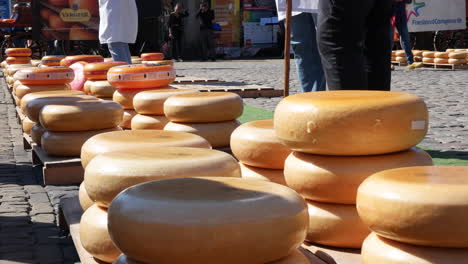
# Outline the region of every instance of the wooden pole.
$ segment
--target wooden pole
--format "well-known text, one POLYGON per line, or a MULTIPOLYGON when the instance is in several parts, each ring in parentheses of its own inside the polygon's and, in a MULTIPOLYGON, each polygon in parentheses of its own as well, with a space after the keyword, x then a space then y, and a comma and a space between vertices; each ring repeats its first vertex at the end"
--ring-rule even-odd
POLYGON ((285 98, 289 95, 289 91, 290 69, 290 50, 291 28, 291 24, 292 4, 292 0, 286 0, 286 8, 285 29, 285 34, 284 55, 284 92, 283 94, 285 98))

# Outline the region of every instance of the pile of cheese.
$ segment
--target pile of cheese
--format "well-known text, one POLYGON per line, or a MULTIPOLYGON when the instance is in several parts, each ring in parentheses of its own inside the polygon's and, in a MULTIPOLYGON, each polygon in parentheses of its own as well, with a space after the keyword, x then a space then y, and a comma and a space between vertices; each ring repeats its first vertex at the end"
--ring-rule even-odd
POLYGON ((461 64, 465 64, 467 63, 468 55, 468 50, 466 49, 447 49, 447 51, 443 52, 429 51, 425 51, 422 53, 423 57, 423 62, 427 63, 442 64, 454 64, 456 65, 461 64))

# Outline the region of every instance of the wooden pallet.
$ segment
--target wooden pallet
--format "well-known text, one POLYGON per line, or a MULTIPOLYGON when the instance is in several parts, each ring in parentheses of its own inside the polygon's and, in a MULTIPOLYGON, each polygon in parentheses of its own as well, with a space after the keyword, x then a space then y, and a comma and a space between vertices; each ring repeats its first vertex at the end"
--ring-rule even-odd
POLYGON ((180 89, 193 89, 198 90, 202 92, 231 92, 239 94, 241 97, 246 98, 271 97, 279 97, 283 95, 283 90, 277 90, 271 87, 262 86, 258 85, 251 85, 240 82, 211 82, 213 83, 195 84, 176 84, 171 86, 180 89))
POLYGON ((401 62, 395 61, 391 61, 392 66, 393 65, 400 66, 407 66, 408 65, 407 62, 401 62))
POLYGON ((435 68, 447 68, 452 70, 461 69, 468 69, 468 64, 450 64, 428 63, 424 63, 422 64, 426 67, 435 68))
POLYGON ((25 133, 23 133, 23 144, 24 150, 28 150, 32 149, 32 146, 35 145, 36 145, 33 141, 30 135, 29 135, 25 133))
POLYGON ((43 165, 43 180, 45 185, 61 185, 78 184, 82 182, 84 177, 84 170, 82 166, 80 158, 74 157, 58 157, 50 156, 40 147, 33 143, 32 148, 32 161, 33 165, 43 165))
POLYGON ((20 107, 18 106, 15 107, 17 119, 18 124, 22 125, 22 122, 26 117, 22 112, 20 107))
POLYGON ((186 76, 177 76, 174 82, 174 84, 194 83, 201 83, 218 82, 223 82, 218 79, 205 78, 186 76))

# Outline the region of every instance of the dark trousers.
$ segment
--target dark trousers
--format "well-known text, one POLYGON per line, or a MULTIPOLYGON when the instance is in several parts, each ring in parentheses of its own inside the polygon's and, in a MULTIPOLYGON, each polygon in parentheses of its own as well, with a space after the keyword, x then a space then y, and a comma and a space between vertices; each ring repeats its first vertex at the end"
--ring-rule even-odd
POLYGON ((359 1, 341 0, 319 0, 319 10, 317 36, 321 58, 329 90, 390 90, 390 84, 391 74, 390 70, 391 48, 390 30, 391 6, 391 0, 363 0, 359 1))
POLYGON ((174 31, 173 33, 172 46, 172 58, 175 59, 181 59, 182 56, 183 44, 182 38, 183 34, 182 32, 178 32, 174 31))
POLYGON ((202 50, 202 59, 206 60, 207 59, 215 59, 216 55, 215 46, 214 33, 212 29, 200 29, 201 48, 202 50))

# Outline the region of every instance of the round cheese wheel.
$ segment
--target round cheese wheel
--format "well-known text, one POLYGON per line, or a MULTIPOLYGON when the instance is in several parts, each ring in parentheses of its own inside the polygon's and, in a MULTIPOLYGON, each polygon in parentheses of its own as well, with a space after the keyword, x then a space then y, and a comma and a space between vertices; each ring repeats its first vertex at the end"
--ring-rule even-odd
POLYGON ((29 57, 8 57, 4 60, 9 64, 30 64, 31 60, 31 58, 29 57))
POLYGON ((114 131, 119 131, 123 130, 119 127, 115 127, 115 128, 96 130, 73 132, 60 132, 46 131, 42 136, 41 141, 41 145, 45 152, 52 156, 80 156, 82 146, 88 139, 98 134, 114 131))
POLYGON ((449 58, 452 59, 465 59, 467 57, 468 53, 466 52, 450 52, 449 54, 449 58))
POLYGON ((380 237, 373 233, 371 233, 363 242, 361 253, 363 264, 373 264, 377 263, 382 264, 437 264, 464 263, 468 258, 468 249, 440 248, 415 246, 390 240, 380 237))
POLYGON ((192 93, 198 93, 198 90, 190 89, 157 89, 155 90, 151 90, 143 91, 135 95, 133 99, 133 105, 135 109, 139 114, 150 115, 164 115, 164 102, 170 97, 174 95, 192 93))
POLYGON ((141 63, 146 64, 156 64, 165 65, 169 65, 173 66, 174 65, 174 61, 172 60, 157 60, 155 61, 141 61, 141 63))
POLYGON ((16 80, 14 80, 16 79, 10 76, 7 76, 6 79, 6 81, 9 86, 13 85, 16 80))
POLYGON ((32 141, 38 145, 39 146, 41 146, 41 138, 43 134, 44 134, 46 130, 41 126, 39 125, 41 124, 35 124, 31 129, 31 133, 30 133, 32 141))
POLYGON ((30 64, 13 64, 15 65, 11 65, 6 68, 6 72, 7 76, 14 76, 15 73, 21 69, 26 68, 31 68, 32 65, 30 64))
POLYGON ((96 63, 91 63, 87 64, 84 68, 84 76, 85 76, 87 80, 107 80, 107 73, 109 69, 116 66, 128 64, 124 62, 98 62, 96 63))
POLYGON ((434 63, 434 58, 432 57, 423 57, 422 61, 425 63, 434 63))
POLYGON ((75 63, 80 61, 89 63, 102 62, 104 60, 102 56, 98 55, 77 55, 75 56, 68 56, 61 60, 60 65, 63 66, 70 66, 75 63))
POLYGON ((167 99, 164 103, 164 112, 168 119, 174 122, 205 123, 212 122, 217 122, 233 120, 242 115, 243 109, 243 102, 241 97, 235 93, 225 92, 208 92, 204 93, 194 93, 175 95, 167 99))
POLYGON ((141 64, 142 62, 143 61, 139 58, 132 58, 131 60, 132 64, 141 64))
POLYGON ((423 52, 425 51, 421 50, 414 50, 412 51, 413 55, 414 56, 418 56, 422 57, 423 56, 423 52))
POLYGON ((468 247, 468 216, 467 212, 468 208, 468 183, 467 179, 468 167, 447 166, 433 167, 414 167, 389 170, 375 174, 364 181, 358 189, 357 202, 357 208, 362 219, 371 229, 379 235, 393 240, 416 245, 442 247, 468 247))
POLYGON ((31 130, 34 125, 36 125, 37 124, 29 119, 30 118, 25 117, 22 121, 22 126, 23 132, 27 134, 28 135, 32 134, 31 133, 31 130))
POLYGON ((308 205, 309 219, 309 225, 306 240, 310 242, 336 247, 351 248, 361 248, 362 242, 371 231, 369 229, 360 219, 356 209, 355 205, 347 205, 307 201, 308 205))
POLYGON ((81 131, 96 130, 117 127, 122 120, 123 110, 121 106, 114 102, 87 100, 83 100, 71 105, 47 105, 43 107, 40 113, 40 122, 43 127, 51 131, 81 131))
POLYGON ((70 82, 70 83, 72 90, 83 90, 84 84, 86 82, 86 78, 84 76, 84 68, 87 64, 87 62, 80 62, 82 61, 74 63, 68 67, 73 70, 74 74, 74 78, 72 82, 70 82))
POLYGON ((164 58, 164 54, 162 53, 142 53, 141 56, 142 61, 156 61, 163 60, 164 58))
POLYGON ((356 156, 384 154, 408 149, 419 143, 427 133, 428 125, 428 110, 426 105, 420 97, 411 94, 399 92, 377 91, 341 90, 298 94, 287 97, 278 104, 274 115, 275 133, 289 147, 294 151, 324 155, 352 155, 356 156))
POLYGON ((241 125, 232 132, 230 142, 232 152, 237 159, 243 163, 252 166, 270 169, 284 169, 284 161, 291 152, 291 150, 282 143, 276 136, 273 125, 273 120, 260 120, 246 123, 241 125))
POLYGON ((406 54, 404 50, 396 50, 395 52, 395 56, 398 57, 406 57, 406 54))
POLYGON ((93 202, 89 197, 85 188, 84 182, 82 182, 79 187, 79 194, 78 192, 79 201, 81 208, 85 211, 94 204, 94 200, 93 202))
POLYGON ((435 56, 435 52, 433 51, 424 51, 423 53, 423 57, 434 58, 435 56))
POLYGON ((86 168, 87 164, 96 156, 100 154, 124 151, 128 149, 141 149, 146 147, 150 148, 171 147, 182 147, 205 148, 210 149, 211 145, 206 140, 199 136, 188 133, 153 130, 140 130, 132 131, 128 130, 126 131, 110 132, 97 135, 89 139, 83 146, 81 152, 81 161, 84 168, 86 168))
POLYGON ((446 58, 435 58, 434 61, 434 63, 439 64, 448 64, 448 59, 446 58))
POLYGON ((91 86, 95 81, 88 80, 84 83, 83 88, 83 92, 87 94, 90 94, 91 86))
POLYGON ((2 68, 6 68, 7 64, 8 65, 6 61, 2 61, 0 64, 1 69, 2 68))
POLYGON ((51 66, 60 66, 60 61, 66 57, 65 55, 54 55, 50 56, 45 56, 41 59, 41 63, 42 65, 51 66))
POLYGON ((9 48, 5 50, 5 52, 6 56, 11 57, 28 57, 32 55, 32 53, 31 49, 27 48, 9 48))
POLYGON ((386 155, 366 156, 330 156, 316 155, 294 152, 287 158, 284 173, 286 181, 289 187, 293 189, 307 199, 324 202, 344 204, 355 204, 357 191, 360 184, 368 177, 378 172, 390 169, 405 167, 420 166, 429 166, 433 165, 432 159, 430 155, 424 151, 417 148, 412 148, 410 150, 386 155))
POLYGON ((39 120, 40 112, 44 106, 49 105, 73 105, 80 101, 87 100, 91 100, 96 101, 96 98, 91 96, 85 95, 81 95, 61 96, 60 95, 53 97, 42 97, 32 100, 26 105, 24 113, 28 118, 35 122, 40 122, 39 120))
POLYGON ((449 58, 449 52, 435 52, 434 57, 437 58, 449 58))
POLYGON ((111 57, 109 58, 104 58, 104 62, 112 62, 113 60, 113 58, 111 57))
POLYGON ((422 62, 423 58, 422 56, 414 56, 414 61, 417 62, 422 62))
POLYGON ((150 129, 163 130, 165 126, 169 121, 163 114, 163 116, 149 115, 144 115, 136 114, 131 120, 131 126, 132 130, 139 130, 150 129))
POLYGON ((133 99, 136 94, 143 91, 147 91, 149 89, 121 89, 123 88, 116 90, 113 95, 113 101, 114 101, 120 104, 125 109, 134 109, 133 103, 133 99))
POLYGON ((468 61, 465 59, 448 59, 448 63, 451 64, 464 64, 468 61))
POLYGON ((20 100, 17 96, 13 96, 14 102, 16 106, 20 105, 21 101, 20 103, 21 98, 20 100))
POLYGON ((446 52, 453 52, 456 50, 454 49, 448 48, 450 49, 446 49, 446 52))
POLYGON ((153 180, 182 177, 191 177, 203 175, 210 176, 241 177, 239 165, 235 159, 227 153, 215 150, 200 148, 174 147, 160 147, 156 149, 152 147, 138 148, 129 148, 118 152, 101 154, 93 158, 86 167, 85 172, 85 185, 89 195, 98 205, 107 207, 114 198, 123 190, 133 185, 153 180))
POLYGON ((75 76, 73 70, 67 67, 47 67, 45 68, 29 68, 21 69, 15 73, 15 78, 21 82, 26 85, 59 85, 68 83, 72 82, 75 76))
POLYGON ((282 169, 267 169, 250 166, 239 162, 241 170, 242 178, 247 179, 263 180, 268 181, 274 182, 279 184, 286 185, 285 179, 284 178, 284 174, 282 169))
POLYGON ((65 97, 77 95, 84 95, 84 93, 80 91, 62 90, 58 90, 56 91, 52 91, 36 92, 27 94, 22 98, 21 103, 21 109, 23 113, 26 113, 27 104, 33 100, 38 99, 36 98, 51 97, 65 97))
POLYGON ((394 57, 396 57, 396 50, 392 50, 391 52, 391 56, 394 57))
POLYGON ((216 148, 229 146, 230 142, 230 138, 232 133, 240 124, 236 119, 232 121, 221 122, 211 123, 181 123, 169 122, 164 128, 164 130, 171 131, 175 131, 191 133, 198 135, 206 139, 212 146, 216 148))
POLYGON ((398 62, 407 62, 407 58, 405 57, 395 57, 395 60, 398 62))
POLYGON ((90 94, 91 94, 99 98, 107 98, 112 97, 114 93, 114 92, 118 89, 113 86, 107 81, 94 81, 90 86, 90 94))
POLYGON ((286 257, 299 247, 305 238, 308 222, 306 202, 299 195, 286 186, 264 181, 217 177, 169 179, 149 182, 128 188, 114 199, 108 210, 108 226, 112 240, 128 257, 147 263, 167 264, 171 263, 186 264, 190 263, 219 264, 222 257, 222 264, 257 263, 266 263, 286 257), (145 248, 134 244, 137 240, 146 242, 145 248))
POLYGON ((59 91, 70 90, 70 86, 67 84, 59 84, 55 85, 20 85, 15 88, 15 94, 18 98, 22 98, 26 95, 30 93, 42 92, 47 91, 59 91))
POLYGON ((40 66, 41 62, 40 60, 31 60, 31 64, 33 67, 37 67, 40 66))
POLYGON ((91 255, 100 260, 111 263, 118 258, 121 253, 119 249, 115 246, 110 237, 108 230, 108 221, 107 219, 108 215, 106 210, 95 205, 91 205, 82 215, 79 227, 80 238, 83 248, 91 255))
POLYGON ((130 65, 125 65, 113 67, 108 71, 107 78, 112 85, 119 88, 152 88, 165 87, 174 81, 176 76, 174 68, 170 65, 142 64, 134 64, 130 65))
POLYGON ((122 121, 119 126, 122 128, 129 129, 131 129, 131 121, 134 116, 137 115, 136 111, 127 109, 125 111, 124 109, 123 117, 122 121))

